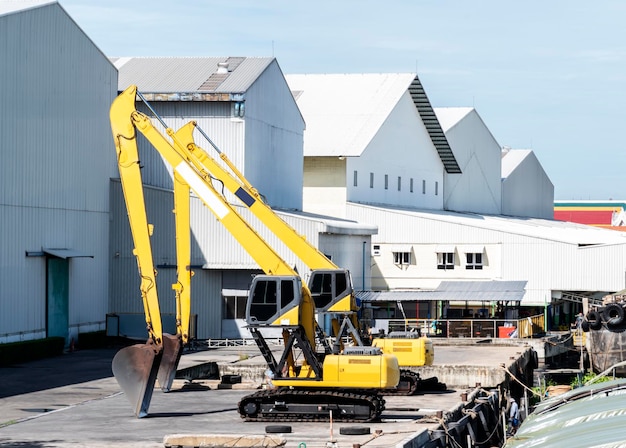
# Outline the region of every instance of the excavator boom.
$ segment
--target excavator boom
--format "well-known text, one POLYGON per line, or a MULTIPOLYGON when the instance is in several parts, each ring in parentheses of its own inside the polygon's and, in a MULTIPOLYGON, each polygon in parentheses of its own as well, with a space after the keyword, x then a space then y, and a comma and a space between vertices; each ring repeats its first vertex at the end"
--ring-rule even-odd
MULTIPOLYGON (((361 348, 350 353, 339 354, 319 353, 316 348, 320 332, 315 317, 315 306, 308 287, 302 283, 300 277, 256 231, 248 224, 213 186, 214 177, 192 152, 182 136, 190 134, 195 126, 193 122, 174 132, 161 121, 171 142, 155 128, 148 117, 135 109, 136 87, 131 86, 119 96, 114 105, 120 116, 125 117, 126 133, 118 132, 118 140, 130 140, 134 135, 134 130, 140 131, 173 169, 177 187, 178 181, 187 185, 257 263, 265 273, 254 278, 250 288, 246 312, 246 319, 251 332, 274 375, 273 383, 278 389, 274 392, 244 397, 239 407, 242 418, 253 420, 266 419, 285 419, 306 420, 312 409, 318 409, 316 418, 328 419, 328 409, 336 409, 345 414, 347 419, 358 420, 376 419, 384 408, 384 401, 377 391, 397 385, 399 378, 399 370, 396 356, 383 354, 378 348, 361 348), (280 360, 275 360, 262 335, 262 328, 282 328, 285 347, 280 360), (296 352, 305 358, 296 363, 296 352), (348 400, 345 390, 350 390, 353 396, 348 400), (285 405, 276 401, 285 399, 285 405)), ((146 317, 159 312, 152 301, 146 309, 146 317)), ((179 276, 182 263, 179 259, 179 276)))
MULTIPOLYGON (((332 315, 331 323, 335 337, 333 353, 338 353, 344 349, 343 345, 344 335, 350 336, 355 346, 364 346, 360 335, 357 314, 358 308, 353 292, 351 279, 348 271, 340 268, 275 213, 271 207, 267 205, 260 194, 230 160, 201 129, 192 122, 178 132, 174 144, 182 151, 187 151, 189 158, 198 169, 217 179, 277 237, 312 270, 308 285, 318 313, 332 315), (195 143, 193 135, 194 129, 198 130, 218 154, 226 169, 206 151, 195 143)), ((374 340, 374 345, 380 347, 384 353, 391 353, 397 356, 401 366, 406 367, 429 365, 433 362, 433 349, 432 342, 426 338, 419 339, 396 336, 392 338, 374 340)), ((402 387, 387 392, 397 394, 411 394, 417 391, 420 382, 419 375, 407 369, 403 369, 401 373, 402 387)))

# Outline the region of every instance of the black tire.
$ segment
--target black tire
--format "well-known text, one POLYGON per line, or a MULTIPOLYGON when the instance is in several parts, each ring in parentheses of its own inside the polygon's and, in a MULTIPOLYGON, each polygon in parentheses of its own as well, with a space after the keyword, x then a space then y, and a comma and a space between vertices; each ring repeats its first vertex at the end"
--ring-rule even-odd
POLYGON ((590 328, 589 322, 585 320, 581 323, 581 328, 583 332, 589 332, 590 328))
POLYGON ((599 330, 602 326, 602 320, 599 312, 593 310, 589 312, 588 313, 586 317, 586 318, 589 324, 589 328, 592 330, 599 330))
POLYGON ((268 433, 291 433, 292 431, 292 427, 288 425, 269 425, 265 427, 265 432, 268 433))
POLYGON ((352 427, 340 427, 340 431, 339 431, 341 435, 363 435, 370 434, 370 427, 364 427, 354 426, 352 427))
POLYGON ((624 317, 625 313, 623 308, 620 304, 612 303, 606 306, 603 311, 603 317, 607 324, 607 326, 616 327, 620 326, 624 321, 624 317))

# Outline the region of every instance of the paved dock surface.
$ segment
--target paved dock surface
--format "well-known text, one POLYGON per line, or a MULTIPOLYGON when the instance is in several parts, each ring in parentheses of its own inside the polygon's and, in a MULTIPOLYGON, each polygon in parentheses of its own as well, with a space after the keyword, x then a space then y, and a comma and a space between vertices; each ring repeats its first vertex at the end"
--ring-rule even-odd
MULTIPOLYGON (((0 447, 33 447, 42 448, 71 447, 164 447, 164 438, 175 434, 245 436, 265 436, 267 426, 276 424, 264 422, 243 422, 237 411, 237 403, 241 397, 252 392, 259 384, 246 381, 229 389, 220 388, 217 380, 195 380, 190 384, 184 380, 176 380, 170 394, 155 390, 147 417, 138 420, 132 413, 132 408, 111 373, 111 361, 117 349, 78 351, 61 356, 0 369, 0 447)), ((287 446, 325 447, 332 439, 337 447, 352 447, 355 443, 376 448, 399 446, 416 435, 438 427, 437 411, 445 412, 461 404, 461 395, 468 389, 450 388, 444 393, 428 393, 409 397, 397 396, 386 397, 386 407, 380 422, 368 423, 308 423, 285 423, 292 428, 290 433, 268 435, 283 437, 287 446), (342 427, 355 427, 369 429, 369 434, 355 435, 339 434, 342 427)), ((460 349, 455 346, 436 347, 436 364, 461 365, 465 362, 499 366, 520 353, 520 347, 483 347, 474 345, 460 349)), ((183 354, 180 367, 185 368, 210 362, 234 364, 244 363, 261 369, 264 362, 254 347, 231 347, 183 354)))

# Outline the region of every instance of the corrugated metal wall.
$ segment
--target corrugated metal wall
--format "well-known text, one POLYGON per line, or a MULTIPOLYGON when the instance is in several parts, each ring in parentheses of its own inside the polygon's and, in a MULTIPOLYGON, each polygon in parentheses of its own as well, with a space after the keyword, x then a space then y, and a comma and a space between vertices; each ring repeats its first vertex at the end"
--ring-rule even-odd
POLYGON ((248 179, 266 199, 273 208, 302 210, 303 162, 303 146, 304 122, 299 110, 277 62, 273 61, 246 93, 245 131, 245 163, 237 165, 248 179))
POLYGON ((108 183, 115 170, 115 157, 108 116, 109 107, 117 91, 117 71, 57 3, 0 17, 0 98, 0 150, 2 157, 0 170, 0 342, 44 336, 46 309, 45 257, 25 258, 25 251, 41 251, 42 247, 71 248, 94 256, 94 258, 74 258, 69 261, 69 322, 72 329, 102 327, 105 318, 108 293, 107 281, 108 267, 108 183))
POLYGON ((626 250, 623 244, 589 246, 585 247, 553 238, 547 236, 530 236, 509 231, 457 223, 433 216, 429 218, 415 216, 409 211, 394 211, 349 204, 348 211, 350 218, 362 223, 377 223, 380 232, 372 238, 373 243, 380 243, 382 251, 380 257, 372 257, 373 269, 388 288, 435 288, 442 280, 460 280, 476 277, 466 273, 464 269, 440 270, 432 267, 437 245, 445 244, 458 246, 482 244, 485 248, 484 256, 486 265, 480 273, 484 279, 509 280, 528 280, 523 305, 542 305, 551 301, 552 291, 616 291, 624 288, 624 267, 626 260, 626 250), (402 272, 392 263, 385 263, 383 257, 390 259, 394 246, 400 244, 411 246, 416 256, 426 256, 424 251, 420 252, 420 247, 428 246, 431 270, 412 265, 402 272))
MULTIPOLYGON (((132 252, 134 247, 120 182, 114 179, 111 183, 111 259, 110 294, 109 312, 114 313, 143 313, 143 307, 139 288, 140 284, 136 260, 132 252)), ((149 222, 154 225, 154 232, 151 240, 153 249, 153 259, 158 271, 157 286, 159 293, 160 310, 162 314, 175 314, 174 293, 170 287, 176 280, 176 261, 173 207, 173 196, 171 192, 153 187, 144 188, 149 222)), ((206 263, 202 240, 197 237, 198 233, 204 236, 205 232, 195 230, 198 212, 198 200, 192 202, 193 229, 192 236, 192 264, 195 274, 192 280, 192 313, 198 315, 197 337, 201 339, 219 337, 221 328, 221 273, 200 268, 206 263)), ((215 247, 215 242, 211 241, 211 247, 215 247)))

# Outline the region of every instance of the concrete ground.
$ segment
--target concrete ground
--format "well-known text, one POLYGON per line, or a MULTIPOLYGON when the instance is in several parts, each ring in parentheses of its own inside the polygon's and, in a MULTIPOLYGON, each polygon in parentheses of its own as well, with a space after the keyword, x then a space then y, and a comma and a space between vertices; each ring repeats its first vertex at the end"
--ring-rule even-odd
MULTIPOLYGON (((450 387, 447 392, 425 394, 408 397, 386 397, 386 407, 380 422, 352 424, 338 423, 289 423, 292 432, 281 434, 266 434, 267 422, 245 422, 240 418, 236 407, 240 398, 256 389, 260 385, 253 381, 245 381, 228 389, 218 388, 218 380, 195 380, 190 384, 183 380, 176 380, 170 394, 155 390, 147 417, 138 420, 133 413, 132 408, 111 374, 111 362, 116 349, 81 350, 61 356, 0 369, 0 447, 44 448, 67 447, 130 447, 149 448, 164 447, 164 439, 176 441, 175 435, 215 436, 222 435, 235 439, 247 436, 270 436, 283 438, 287 447, 329 447, 351 447, 357 444, 374 448, 400 446, 420 433, 439 428, 438 411, 446 412, 462 403, 461 395, 476 386, 468 381, 468 387, 450 387), (340 435, 343 427, 359 427, 370 433, 359 435, 340 435)), ((435 363, 444 368, 469 364, 490 365, 496 369, 500 364, 509 362, 520 351, 519 347, 483 347, 474 345, 461 348, 452 345, 436 347, 435 363)), ((226 348, 186 353, 181 360, 180 369, 216 362, 221 366, 245 363, 247 370, 263 371, 264 363, 255 346, 226 348)))

